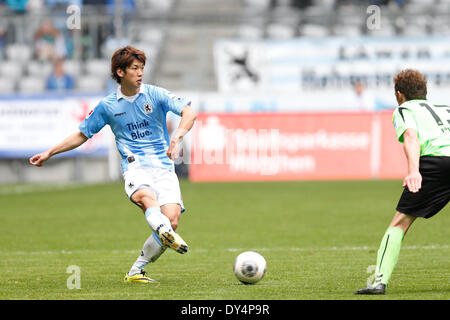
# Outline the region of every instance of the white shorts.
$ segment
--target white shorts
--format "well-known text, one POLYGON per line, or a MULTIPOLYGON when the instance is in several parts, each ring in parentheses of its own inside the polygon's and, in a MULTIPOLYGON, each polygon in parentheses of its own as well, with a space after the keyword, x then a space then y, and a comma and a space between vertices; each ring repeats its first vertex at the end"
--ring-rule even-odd
POLYGON ((178 178, 175 172, 160 168, 145 167, 147 168, 137 168, 126 171, 123 176, 125 181, 125 191, 130 199, 135 192, 143 188, 149 188, 155 195, 160 206, 171 203, 175 203, 179 204, 181 208, 181 212, 185 211, 182 199, 178 178))

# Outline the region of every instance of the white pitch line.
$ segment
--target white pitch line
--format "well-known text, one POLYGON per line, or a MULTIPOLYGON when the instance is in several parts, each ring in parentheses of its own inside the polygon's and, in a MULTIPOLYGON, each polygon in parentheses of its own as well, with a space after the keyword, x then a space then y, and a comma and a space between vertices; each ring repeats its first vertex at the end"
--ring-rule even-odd
MULTIPOLYGON (((366 246, 360 246, 350 247, 347 246, 343 247, 331 247, 307 248, 293 247, 289 248, 285 247, 279 248, 231 248, 219 250, 215 249, 207 249, 199 248, 189 250, 192 252, 219 252, 217 251, 228 252, 255 251, 264 252, 291 251, 360 251, 375 250, 378 248, 366 246)), ((139 253, 141 249, 121 250, 93 250, 87 249, 85 250, 71 250, 49 251, 33 251, 29 252, 25 251, 0 251, 0 255, 54 255, 61 254, 65 255, 78 254, 96 254, 100 253, 123 254, 139 253)), ((417 249, 428 250, 436 250, 449 249, 449 245, 444 245, 434 244, 432 245, 419 246, 417 245, 405 246, 400 249, 405 250, 413 250, 417 249)))

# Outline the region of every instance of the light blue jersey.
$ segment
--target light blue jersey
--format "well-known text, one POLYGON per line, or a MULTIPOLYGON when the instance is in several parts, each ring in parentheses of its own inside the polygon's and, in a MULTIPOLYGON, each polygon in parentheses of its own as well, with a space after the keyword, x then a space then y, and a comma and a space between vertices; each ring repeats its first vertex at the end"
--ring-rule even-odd
POLYGON ((165 168, 172 171, 175 163, 165 154, 170 144, 166 120, 166 115, 169 110, 180 116, 183 108, 190 104, 190 101, 176 97, 164 88, 143 84, 138 95, 134 101, 130 102, 121 95, 119 89, 102 99, 83 121, 79 126, 79 130, 89 139, 106 125, 109 125, 115 137, 117 147, 122 157, 121 165, 122 173, 134 167, 154 167, 165 168))

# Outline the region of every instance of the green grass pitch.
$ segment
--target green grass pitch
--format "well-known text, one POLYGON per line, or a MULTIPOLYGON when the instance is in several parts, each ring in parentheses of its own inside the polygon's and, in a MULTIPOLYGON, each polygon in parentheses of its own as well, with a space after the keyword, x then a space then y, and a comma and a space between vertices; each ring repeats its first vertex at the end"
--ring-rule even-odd
POLYGON ((160 282, 151 285, 125 284, 123 278, 138 254, 150 230, 141 211, 126 198, 122 183, 73 186, 61 188, 42 186, 0 186, 0 299, 97 299, 262 300, 425 299, 445 300, 450 299, 449 233, 450 209, 446 208, 430 220, 417 219, 405 238, 398 263, 385 296, 355 296, 354 291, 366 285, 371 265, 375 264, 377 250, 383 234, 393 216, 395 207, 401 191, 401 181, 338 181, 243 183, 194 183, 183 180, 181 186, 187 211, 182 215, 178 231, 190 246, 190 251, 183 256, 169 249, 156 263, 147 266, 148 274, 160 282), (234 276, 232 268, 235 257, 244 250, 255 250, 265 257, 268 265, 266 276, 256 285, 241 285, 234 276), (74 265, 80 268, 81 289, 68 289, 67 280, 72 274, 66 272, 68 267, 74 265))

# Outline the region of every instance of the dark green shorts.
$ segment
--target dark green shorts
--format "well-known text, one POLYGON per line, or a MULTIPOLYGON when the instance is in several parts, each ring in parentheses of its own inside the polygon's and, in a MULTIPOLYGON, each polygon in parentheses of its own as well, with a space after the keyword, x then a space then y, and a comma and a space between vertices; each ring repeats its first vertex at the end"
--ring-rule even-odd
POLYGON ((418 193, 412 193, 405 187, 397 206, 397 211, 416 217, 430 218, 439 212, 450 200, 450 157, 440 156, 424 156, 420 158, 420 165, 419 170, 422 176, 422 186, 418 193))

